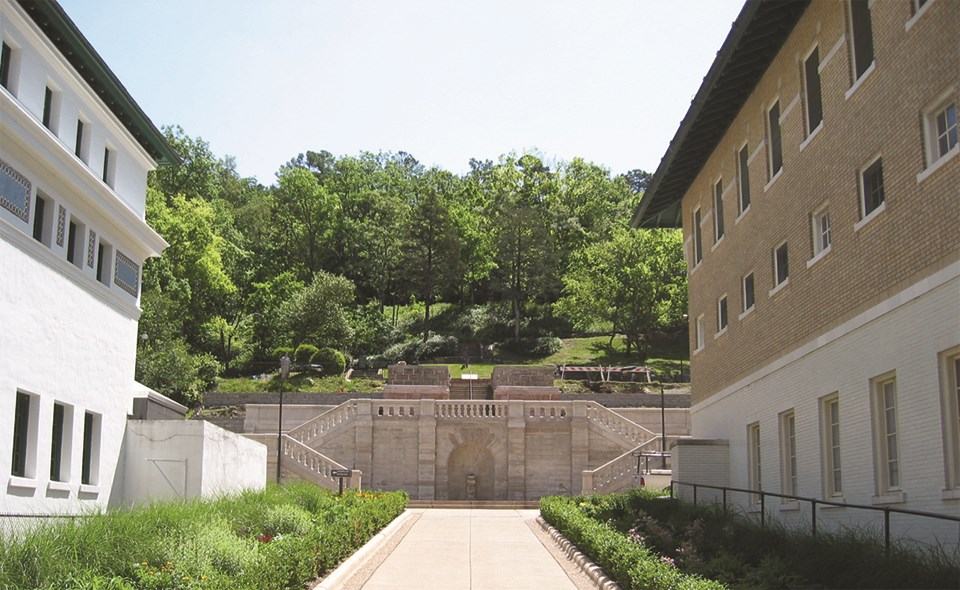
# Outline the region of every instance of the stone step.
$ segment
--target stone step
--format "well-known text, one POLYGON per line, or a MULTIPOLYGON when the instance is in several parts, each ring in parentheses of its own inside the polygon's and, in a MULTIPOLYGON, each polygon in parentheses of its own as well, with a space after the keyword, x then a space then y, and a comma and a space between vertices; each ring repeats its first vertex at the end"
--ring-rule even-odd
POLYGON ((466 500, 462 501, 444 500, 411 500, 408 507, 413 508, 456 509, 496 509, 505 510, 528 509, 535 509, 539 508, 539 501, 472 501, 466 500))

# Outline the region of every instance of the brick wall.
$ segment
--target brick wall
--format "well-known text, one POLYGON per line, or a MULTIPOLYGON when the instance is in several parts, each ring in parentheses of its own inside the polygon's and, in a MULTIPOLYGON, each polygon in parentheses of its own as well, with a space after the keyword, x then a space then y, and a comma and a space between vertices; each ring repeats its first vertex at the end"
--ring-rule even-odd
POLYGON ((554 386, 554 368, 550 366, 496 366, 493 370, 491 384, 494 390, 500 386, 552 387, 554 386))
POLYGON ((706 346, 692 356, 693 404, 701 402, 736 380, 956 260, 960 251, 960 209, 957 205, 957 188, 960 184, 960 157, 955 157, 919 183, 916 176, 926 169, 921 114, 928 104, 950 88, 955 98, 958 90, 957 52, 945 50, 945 40, 960 38, 960 2, 935 2, 907 31, 905 24, 911 17, 909 2, 876 2, 871 7, 876 67, 852 93, 851 44, 847 31, 846 2, 813 1, 682 200, 684 233, 689 239, 694 208, 701 207, 703 260, 689 277, 691 350, 696 346, 696 318, 703 316, 706 346), (819 49, 823 126, 811 139, 806 138, 801 62, 815 44, 819 49), (858 171, 881 155, 886 209, 860 228, 853 227, 861 220, 858 171), (765 127, 766 109, 776 100, 780 100, 783 166, 780 176, 770 183, 765 127), (832 243, 831 252, 807 267, 812 255, 811 213, 825 204, 830 212, 832 243), (738 220, 737 153, 745 141, 754 158, 749 164, 751 207, 738 220), (774 293, 772 250, 783 241, 788 243, 789 279, 787 286, 774 293), (715 245, 713 186, 722 176, 725 237, 715 245), (741 319, 741 276, 754 272, 756 308, 741 319), (727 294, 729 329, 717 337, 717 300, 727 294))
POLYGON ((398 365, 389 366, 388 381, 388 385, 430 385, 448 387, 450 379, 449 370, 447 367, 428 366, 408 365, 398 365))

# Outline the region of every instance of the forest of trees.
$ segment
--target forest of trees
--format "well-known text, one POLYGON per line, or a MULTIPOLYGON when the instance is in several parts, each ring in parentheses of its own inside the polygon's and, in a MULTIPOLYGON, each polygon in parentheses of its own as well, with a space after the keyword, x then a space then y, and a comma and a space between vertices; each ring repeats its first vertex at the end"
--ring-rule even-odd
POLYGON ((438 352, 457 340, 452 334, 437 333, 436 304, 447 303, 459 313, 457 337, 487 344, 498 340, 522 350, 521 342, 585 332, 623 334, 642 360, 647 340, 654 332, 682 327, 687 295, 680 232, 627 228, 649 176, 639 169, 617 177, 601 166, 578 159, 551 167, 535 154, 505 154, 496 161, 470 161, 470 171, 461 175, 423 165, 408 153, 361 153, 354 157, 307 151, 282 166, 273 185, 266 187, 237 173, 234 160, 215 156, 207 143, 177 127, 164 130, 183 163, 158 169, 149 176, 146 219, 169 244, 162 257, 144 263, 137 379, 165 394, 189 401, 211 386, 219 374, 253 373, 275 369, 277 348, 306 344, 337 349, 350 358, 386 358, 434 342, 438 352), (398 324, 397 306, 412 306, 419 311, 415 323, 398 324))

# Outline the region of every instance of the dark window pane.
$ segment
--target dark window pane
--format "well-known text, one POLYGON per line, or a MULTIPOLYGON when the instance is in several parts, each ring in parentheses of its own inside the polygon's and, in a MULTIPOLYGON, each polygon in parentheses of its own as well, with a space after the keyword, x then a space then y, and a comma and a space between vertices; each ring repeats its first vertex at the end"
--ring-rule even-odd
POLYGON ((770 155, 770 173, 771 179, 782 167, 781 134, 779 120, 780 113, 779 102, 773 105, 769 112, 769 141, 770 145, 768 147, 770 155))
POLYGON ((874 53, 872 35, 871 15, 868 0, 851 0, 851 19, 852 19, 855 78, 859 79, 873 62, 874 58, 874 53))
POLYGON ((789 277, 788 267, 787 245, 783 244, 776 250, 776 283, 779 285, 789 277))
POLYGON ((76 263, 76 256, 75 254, 76 250, 77 226, 72 220, 70 223, 69 221, 68 231, 67 260, 72 263, 76 263))
POLYGON ((82 455, 82 466, 81 483, 88 486, 91 482, 91 465, 92 455, 93 433, 94 419, 93 415, 89 413, 85 413, 84 422, 83 444, 82 455))
POLYGON ((42 241, 43 237, 43 231, 45 211, 45 200, 38 195, 36 198, 33 231, 33 236, 35 240, 42 241))
POLYGON ((5 43, 3 43, 0 52, 0 85, 6 88, 8 87, 10 70, 12 57, 12 48, 5 43))
POLYGON ((882 170, 882 160, 880 158, 863 172, 862 182, 863 190, 863 216, 868 215, 880 206, 884 201, 884 194, 882 170))
POLYGON ((52 96, 52 92, 50 88, 46 88, 45 91, 44 104, 42 118, 43 125, 48 128, 50 127, 51 118, 52 96))
POLYGON ((26 394, 18 392, 16 399, 14 422, 12 462, 11 474, 15 476, 24 477, 25 473, 30 407, 30 397, 26 394))
POLYGON ((700 262, 702 258, 701 231, 700 227, 701 219, 700 209, 698 209, 694 214, 694 218, 693 222, 695 259, 695 264, 700 262))
POLYGON ((724 218, 722 196, 723 189, 722 184, 722 179, 717 182, 715 189, 715 198, 716 232, 716 240, 719 241, 724 235, 724 218))
POLYGON ((51 450, 50 477, 51 481, 62 481, 61 476, 61 462, 63 435, 64 417, 64 407, 59 404, 54 404, 53 427, 52 433, 51 450))
POLYGON ((744 311, 753 307, 755 302, 754 289, 754 276, 751 274, 744 278, 744 311))
POLYGON ((78 157, 82 157, 83 134, 84 130, 84 125, 82 121, 78 120, 77 125, 76 139, 75 150, 75 155, 78 157))
POLYGON ((822 120, 822 108, 820 82, 820 77, 818 71, 819 62, 818 49, 815 48, 805 63, 805 75, 808 122, 808 134, 818 126, 822 120))
POLYGON ((739 153, 740 200, 740 211, 741 213, 750 206, 750 191, 749 180, 748 159, 749 157, 747 145, 739 153))

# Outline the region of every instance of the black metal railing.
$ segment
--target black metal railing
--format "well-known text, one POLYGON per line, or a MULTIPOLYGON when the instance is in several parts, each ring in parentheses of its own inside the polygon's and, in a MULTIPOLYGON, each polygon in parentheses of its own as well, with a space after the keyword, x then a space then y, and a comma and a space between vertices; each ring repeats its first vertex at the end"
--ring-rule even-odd
POLYGON ((693 503, 696 507, 698 503, 698 488, 722 490, 722 509, 725 515, 728 503, 727 492, 745 493, 758 498, 761 528, 765 528, 766 512, 766 504, 765 500, 767 496, 810 503, 811 509, 811 533, 814 539, 817 535, 817 506, 821 505, 883 512, 883 533, 885 550, 889 552, 891 541, 890 528, 890 517, 892 513, 910 515, 960 523, 960 516, 938 513, 897 508, 893 507, 856 504, 770 492, 754 489, 747 489, 670 480, 670 497, 675 498, 674 486, 691 486, 693 490, 693 503))

